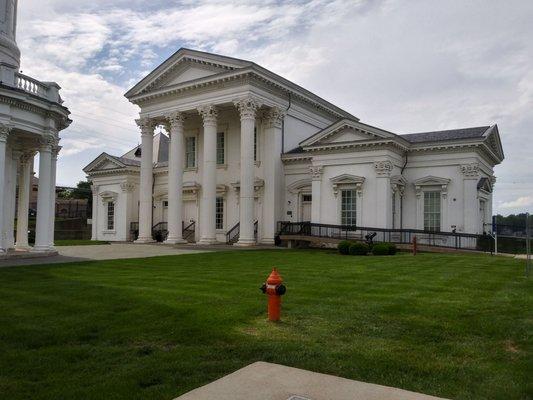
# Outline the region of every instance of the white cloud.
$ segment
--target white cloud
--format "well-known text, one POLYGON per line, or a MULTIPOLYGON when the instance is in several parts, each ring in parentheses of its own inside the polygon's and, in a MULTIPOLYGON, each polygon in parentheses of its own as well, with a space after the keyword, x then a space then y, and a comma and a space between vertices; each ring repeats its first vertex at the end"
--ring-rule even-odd
POLYGON ((520 197, 515 200, 507 202, 502 203, 499 208, 522 208, 529 207, 533 206, 533 196, 522 196, 524 197, 520 197))

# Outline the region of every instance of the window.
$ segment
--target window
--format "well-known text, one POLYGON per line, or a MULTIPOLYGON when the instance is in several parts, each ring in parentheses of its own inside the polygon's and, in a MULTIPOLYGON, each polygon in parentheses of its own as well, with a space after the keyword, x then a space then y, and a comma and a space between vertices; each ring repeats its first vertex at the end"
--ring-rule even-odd
POLYGON ((217 165, 221 165, 225 164, 225 134, 224 132, 220 132, 218 133, 217 134, 217 142, 216 155, 217 165))
POLYGON ((216 197, 216 212, 215 216, 216 222, 216 229, 223 229, 224 227, 224 217, 223 219, 224 211, 224 201, 223 197, 216 197))
POLYGON ((163 201, 163 206, 164 208, 168 208, 168 201, 163 201))
POLYGON ((425 191, 424 194, 424 230, 431 231, 440 231, 441 213, 441 193, 438 191, 425 191))
POLYGON ((107 230, 114 230, 114 221, 115 207, 115 203, 113 202, 108 202, 107 205, 107 230))
POLYGON ((192 168, 196 167, 196 137, 192 136, 190 137, 186 137, 186 152, 185 154, 186 168, 192 168))
POLYGON ((254 161, 257 161, 258 157, 257 156, 257 139, 258 141, 257 133, 257 129, 258 128, 254 127, 254 161))
POLYGON ((302 197, 302 202, 312 202, 312 195, 310 194, 303 194, 302 197))
POLYGON ((356 190, 354 189, 341 190, 341 225, 356 225, 356 190))

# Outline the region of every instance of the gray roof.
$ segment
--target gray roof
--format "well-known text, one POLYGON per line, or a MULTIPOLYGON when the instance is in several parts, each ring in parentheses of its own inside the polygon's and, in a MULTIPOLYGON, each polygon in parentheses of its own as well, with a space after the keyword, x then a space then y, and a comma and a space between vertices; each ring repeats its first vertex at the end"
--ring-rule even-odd
POLYGON ((434 142, 452 140, 469 139, 482 137, 485 132, 491 127, 489 126, 483 126, 481 127, 477 127, 447 130, 427 132, 399 135, 411 143, 434 142))

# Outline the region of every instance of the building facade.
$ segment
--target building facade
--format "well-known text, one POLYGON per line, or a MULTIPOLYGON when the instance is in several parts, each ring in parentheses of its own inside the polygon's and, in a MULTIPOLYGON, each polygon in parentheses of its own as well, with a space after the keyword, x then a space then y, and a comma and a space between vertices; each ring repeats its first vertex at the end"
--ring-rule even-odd
POLYGON ((402 228, 481 233, 492 214, 493 167, 504 159, 497 125, 401 135, 362 123, 358 118, 291 82, 251 62, 187 49, 180 49, 128 92, 125 97, 140 107, 141 144, 120 157, 103 153, 84 169, 93 185, 93 239, 127 241, 138 229, 137 243, 153 242, 153 231, 158 226, 165 226, 167 243, 182 243, 185 232, 199 244, 225 242, 235 235, 237 245, 272 244, 275 240, 278 221, 310 221, 316 223, 384 228, 402 228))
POLYGON ((16 42, 17 0, 0 0, 0 234, 0 254, 4 254, 10 250, 31 251, 47 253, 53 251, 54 233, 54 216, 56 163, 59 150, 59 132, 70 124, 68 109, 64 105, 59 93, 60 86, 54 82, 42 82, 18 72, 20 67, 20 52, 16 42), (39 153, 39 181, 37 205, 36 238, 34 247, 30 248, 28 241, 28 214, 34 158, 39 153))

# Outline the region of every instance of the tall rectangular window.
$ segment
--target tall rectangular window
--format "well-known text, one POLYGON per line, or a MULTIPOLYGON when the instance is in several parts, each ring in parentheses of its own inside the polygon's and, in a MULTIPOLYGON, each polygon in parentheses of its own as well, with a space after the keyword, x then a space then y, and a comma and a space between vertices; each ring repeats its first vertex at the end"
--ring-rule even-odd
POLYGON ((108 202, 107 205, 107 230, 114 230, 114 222, 115 222, 114 218, 115 210, 115 203, 113 202, 108 202))
POLYGON ((216 153, 217 161, 217 165, 221 165, 225 164, 225 133, 223 132, 218 132, 217 135, 217 144, 216 153))
POLYGON ((185 144, 186 145, 185 154, 186 168, 192 168, 196 167, 196 137, 192 136, 193 137, 186 137, 185 144))
POLYGON ((441 193, 438 191, 428 191, 424 193, 424 230, 431 231, 440 231, 441 213, 441 193))
POLYGON ((257 135, 257 129, 258 128, 254 127, 254 161, 257 161, 258 157, 257 156, 257 152, 258 148, 257 143, 258 138, 257 135))
POLYGON ((341 190, 341 225, 356 225, 356 190, 354 189, 341 190))
POLYGON ((220 229, 218 230, 224 229, 224 201, 223 197, 216 197, 216 212, 215 216, 216 222, 216 229, 220 229))

